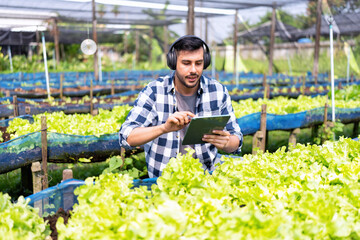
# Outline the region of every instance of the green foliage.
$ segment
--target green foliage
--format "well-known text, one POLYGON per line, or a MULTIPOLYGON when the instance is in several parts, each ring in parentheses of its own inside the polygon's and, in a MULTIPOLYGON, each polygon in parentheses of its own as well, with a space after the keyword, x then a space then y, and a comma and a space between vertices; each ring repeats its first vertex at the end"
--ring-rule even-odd
POLYGON ((323 144, 325 141, 334 140, 338 139, 341 133, 342 134, 343 133, 344 123, 343 125, 340 121, 336 121, 333 125, 331 124, 329 125, 328 123, 324 124, 321 125, 319 129, 318 136, 314 138, 314 142, 317 144, 323 144))
MULTIPOLYGON (((335 90, 335 99, 338 100, 345 100, 343 101, 353 100, 357 101, 360 100, 360 85, 352 85, 347 87, 346 87, 343 89, 339 89, 335 90)), ((329 92, 328 95, 329 98, 331 98, 331 92, 329 92)))
POLYGON ((272 154, 245 155, 243 160, 232 158, 223 158, 224 162, 211 175, 204 171, 198 159, 191 158, 192 152, 170 160, 157 182, 150 191, 145 187, 131 189, 133 179, 127 175, 117 174, 108 174, 86 180, 86 185, 75 190, 79 200, 67 225, 60 217, 57 224, 60 239, 82 239, 95 238, 118 239, 324 239, 356 239, 360 237, 358 222, 360 187, 358 181, 360 170, 360 142, 341 138, 339 142, 327 142, 322 146, 299 144, 288 153, 283 148, 272 154))
POLYGON ((24 239, 43 239, 50 234, 49 226, 45 225, 43 218, 38 216, 38 210, 35 209, 27 205, 29 201, 25 201, 24 197, 20 197, 16 203, 11 203, 10 198, 8 194, 4 194, 0 192, 0 239, 7 239, 11 240, 24 239))
POLYGON ((125 158, 124 160, 122 156, 113 156, 105 161, 109 164, 109 168, 104 169, 103 174, 112 173, 118 173, 127 174, 133 178, 137 179, 138 178, 145 176, 147 173, 145 154, 143 151, 142 153, 135 155, 131 155, 131 157, 125 158))
MULTIPOLYGON (((302 15, 296 15, 288 13, 285 11, 281 9, 277 9, 278 13, 280 17, 280 20, 284 23, 300 29, 301 29, 305 28, 305 24, 303 18, 305 17, 302 15)), ((266 22, 271 22, 272 12, 268 11, 265 15, 261 17, 259 22, 254 25, 257 26, 258 26, 266 22)))

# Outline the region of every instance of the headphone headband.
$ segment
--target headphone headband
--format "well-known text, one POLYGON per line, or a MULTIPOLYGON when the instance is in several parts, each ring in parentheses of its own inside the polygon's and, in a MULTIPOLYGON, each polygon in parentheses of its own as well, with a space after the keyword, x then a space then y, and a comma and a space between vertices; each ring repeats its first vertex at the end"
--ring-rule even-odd
POLYGON ((174 47, 177 43, 186 38, 195 38, 201 40, 204 50, 204 66, 203 68, 205 69, 210 65, 211 61, 211 57, 208 45, 200 38, 194 35, 185 35, 175 40, 177 41, 173 42, 169 49, 169 51, 167 54, 167 64, 170 69, 175 70, 176 70, 177 58, 176 52, 174 48, 174 47))

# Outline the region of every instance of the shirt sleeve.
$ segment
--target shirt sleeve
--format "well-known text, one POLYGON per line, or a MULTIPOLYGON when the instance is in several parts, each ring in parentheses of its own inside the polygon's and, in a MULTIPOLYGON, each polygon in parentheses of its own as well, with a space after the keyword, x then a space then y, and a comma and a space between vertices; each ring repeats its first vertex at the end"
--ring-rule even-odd
POLYGON ((241 129, 239 125, 233 109, 231 99, 229 94, 228 91, 224 85, 224 96, 223 105, 221 110, 221 114, 229 114, 230 116, 230 120, 225 127, 226 131, 230 132, 231 135, 236 135, 239 139, 239 147, 231 154, 238 154, 241 152, 241 148, 243 143, 243 135, 241 131, 241 129))
POLYGON ((129 113, 125 121, 121 126, 119 133, 119 142, 121 146, 127 149, 132 148, 127 141, 128 137, 134 128, 141 127, 145 127, 152 126, 153 122, 156 118, 156 112, 153 107, 154 105, 154 94, 150 86, 148 84, 140 93, 134 104, 134 106, 129 113))

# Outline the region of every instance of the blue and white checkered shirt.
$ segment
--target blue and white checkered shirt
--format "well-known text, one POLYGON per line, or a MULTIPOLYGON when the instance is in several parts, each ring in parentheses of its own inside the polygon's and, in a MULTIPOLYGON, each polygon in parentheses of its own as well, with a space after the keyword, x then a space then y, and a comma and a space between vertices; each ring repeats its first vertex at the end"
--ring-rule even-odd
MULTIPOLYGON (((149 83, 140 93, 132 109, 121 127, 119 134, 120 145, 126 149, 132 148, 127 141, 128 136, 134 128, 141 127, 157 126, 165 123, 169 116, 176 111, 176 101, 174 83, 173 81, 174 73, 158 79, 149 83)), ((230 115, 230 119, 225 128, 230 134, 238 136, 240 142, 239 147, 233 154, 240 153, 243 137, 232 107, 230 96, 226 88, 216 80, 201 76, 197 97, 195 111, 195 116, 230 115)), ((162 171, 171 158, 177 156, 180 148, 180 131, 164 134, 153 140, 145 144, 144 147, 149 177, 159 177, 162 171)), ((195 155, 203 165, 204 170, 214 171, 214 165, 220 162, 216 147, 208 142, 204 144, 194 144, 195 155)))

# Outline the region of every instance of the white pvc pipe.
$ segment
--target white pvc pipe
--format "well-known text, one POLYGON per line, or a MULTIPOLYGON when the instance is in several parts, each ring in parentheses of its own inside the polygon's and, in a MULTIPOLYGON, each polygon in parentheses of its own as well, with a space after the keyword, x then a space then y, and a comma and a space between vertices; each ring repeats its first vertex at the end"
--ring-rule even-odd
POLYGON ((347 79, 346 77, 347 83, 349 83, 349 79, 350 67, 350 45, 348 45, 347 50, 347 54, 348 52, 347 57, 347 79))
POLYGON ((11 48, 8 44, 8 53, 10 64, 10 69, 12 73, 13 71, 13 66, 12 59, 11 48))
POLYGON ((45 69, 46 84, 48 96, 48 98, 50 98, 50 94, 49 79, 48 69, 47 62, 46 50, 45 41, 44 33, 42 31, 42 40, 43 50, 43 54, 45 69))
POLYGON ((287 57, 289 72, 291 76, 292 74, 292 67, 289 54, 289 51, 287 51, 287 57))
POLYGON ((331 21, 329 26, 330 34, 330 55, 331 73, 331 89, 332 107, 332 121, 335 122, 335 104, 334 87, 334 66, 333 49, 333 28, 332 23, 331 21))

